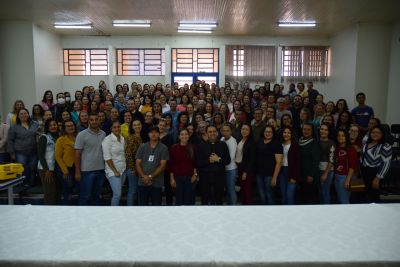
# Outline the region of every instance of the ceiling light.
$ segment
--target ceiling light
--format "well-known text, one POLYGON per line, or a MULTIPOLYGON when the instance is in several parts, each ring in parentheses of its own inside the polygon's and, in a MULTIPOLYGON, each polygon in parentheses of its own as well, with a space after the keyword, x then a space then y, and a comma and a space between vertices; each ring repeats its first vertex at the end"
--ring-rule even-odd
POLYGON ((54 24, 54 28, 69 29, 90 29, 92 28, 92 24, 90 23, 69 23, 57 22, 55 23, 54 24))
POLYGON ((314 27, 316 26, 316 22, 314 21, 307 21, 303 22, 278 22, 278 26, 281 27, 314 27))
POLYGON ((151 27, 151 21, 149 20, 114 20, 113 22, 113 26, 116 27, 151 27))
POLYGON ((217 22, 203 21, 205 22, 199 21, 180 21, 178 25, 179 25, 180 28, 200 28, 213 28, 217 27, 217 22))
POLYGON ((177 29, 178 33, 212 33, 212 31, 210 30, 206 30, 202 29, 204 30, 196 29, 178 29, 178 31, 177 29))

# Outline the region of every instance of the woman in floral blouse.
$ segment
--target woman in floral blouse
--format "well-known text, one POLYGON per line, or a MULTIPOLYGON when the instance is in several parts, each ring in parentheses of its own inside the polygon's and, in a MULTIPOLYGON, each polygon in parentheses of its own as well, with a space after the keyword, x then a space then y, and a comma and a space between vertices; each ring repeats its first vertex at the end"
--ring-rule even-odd
POLYGON ((126 152, 127 168, 128 185, 127 204, 129 206, 133 206, 134 200, 137 193, 138 183, 138 177, 136 171, 135 163, 136 159, 136 153, 139 147, 143 142, 141 135, 142 129, 142 124, 139 120, 135 120, 130 123, 129 134, 125 141, 126 145, 125 154, 126 152))

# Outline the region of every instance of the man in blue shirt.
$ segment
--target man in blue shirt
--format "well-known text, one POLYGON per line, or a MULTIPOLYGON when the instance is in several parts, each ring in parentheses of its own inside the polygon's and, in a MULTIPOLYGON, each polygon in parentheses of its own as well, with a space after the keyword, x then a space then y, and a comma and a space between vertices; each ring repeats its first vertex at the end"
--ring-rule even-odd
POLYGON ((366 105, 365 103, 366 97, 364 93, 361 92, 356 95, 356 99, 359 105, 352 110, 351 113, 353 122, 360 126, 363 130, 367 130, 369 120, 374 117, 374 112, 372 108, 372 107, 366 105))

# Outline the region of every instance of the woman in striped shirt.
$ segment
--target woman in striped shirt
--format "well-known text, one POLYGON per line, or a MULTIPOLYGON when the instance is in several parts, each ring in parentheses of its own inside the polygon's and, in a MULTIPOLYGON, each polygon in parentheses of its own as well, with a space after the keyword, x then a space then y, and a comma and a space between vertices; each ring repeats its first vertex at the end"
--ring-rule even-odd
POLYGON ((386 142, 386 138, 385 133, 382 127, 379 125, 374 127, 370 130, 367 143, 363 147, 362 151, 361 164, 361 171, 365 184, 368 202, 373 202, 378 203, 380 199, 380 180, 384 178, 388 171, 390 167, 392 155, 392 149, 391 145, 386 142))

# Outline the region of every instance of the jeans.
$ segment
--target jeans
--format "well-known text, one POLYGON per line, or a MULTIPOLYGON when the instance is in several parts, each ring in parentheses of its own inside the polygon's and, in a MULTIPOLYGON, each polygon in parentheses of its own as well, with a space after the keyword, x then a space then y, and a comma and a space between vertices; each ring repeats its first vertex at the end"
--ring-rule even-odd
POLYGON ((151 204, 154 206, 161 206, 162 202, 162 187, 146 186, 138 186, 138 201, 140 206, 148 206, 151 199, 151 204))
POLYGON ((0 164, 10 163, 8 162, 10 162, 10 157, 8 153, 0 153, 0 164))
POLYGON ((289 171, 287 166, 282 166, 280 170, 280 173, 278 178, 281 191, 281 203, 284 205, 293 205, 295 201, 295 197, 296 183, 291 183, 290 180, 289 175, 289 171))
POLYGON ((227 196, 228 196, 227 200, 227 204, 230 205, 236 205, 237 203, 237 196, 235 188, 238 171, 237 169, 232 169, 234 170, 226 170, 226 184, 227 196))
POLYGON ((75 180, 75 170, 74 166, 72 167, 68 167, 68 174, 69 174, 67 178, 64 178, 64 176, 60 168, 56 168, 56 173, 59 178, 62 185, 62 197, 63 195, 62 205, 71 205, 72 194, 74 189, 75 188, 79 189, 79 182, 75 180))
POLYGON ((122 192, 122 185, 124 184, 126 177, 126 172, 123 172, 120 177, 114 176, 107 177, 110 184, 113 194, 111 202, 111 206, 119 206, 120 201, 122 192))
POLYGON ((16 162, 19 163, 23 164, 24 170, 23 174, 26 178, 25 180, 25 184, 32 186, 35 184, 35 177, 34 172, 37 166, 37 157, 36 153, 34 154, 28 154, 16 153, 16 162))
MULTIPOLYGON (((323 182, 321 182, 320 193, 320 198, 321 204, 330 204, 331 200, 331 198, 330 194, 332 181, 333 181, 334 173, 333 171, 329 171, 327 175, 327 179, 323 182)), ((325 171, 321 171, 320 173, 322 177, 322 175, 324 172, 325 171)))
POLYGON ((335 174, 335 187, 337 194, 338 200, 340 204, 349 204, 350 202, 350 191, 348 190, 344 187, 344 183, 347 177, 347 175, 343 175, 335 174))
POLYGON ((273 197, 273 192, 271 184, 272 180, 272 176, 270 176, 256 175, 257 185, 259 192, 261 203, 263 205, 272 205, 274 204, 273 197))
POLYGON ((102 191, 104 179, 104 170, 98 170, 94 171, 81 171, 80 190, 79 205, 84 206, 88 205, 92 205, 96 206, 100 205, 100 199, 102 191))
POLYGON ((127 204, 128 206, 132 206, 134 205, 134 201, 137 195, 138 189, 138 176, 134 175, 134 173, 132 169, 128 169, 126 173, 126 174, 128 181, 128 187, 127 200, 127 204))
POLYGON ((175 177, 176 185, 176 205, 193 205, 193 185, 191 181, 192 177, 188 176, 177 176, 175 177))

